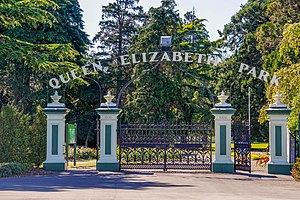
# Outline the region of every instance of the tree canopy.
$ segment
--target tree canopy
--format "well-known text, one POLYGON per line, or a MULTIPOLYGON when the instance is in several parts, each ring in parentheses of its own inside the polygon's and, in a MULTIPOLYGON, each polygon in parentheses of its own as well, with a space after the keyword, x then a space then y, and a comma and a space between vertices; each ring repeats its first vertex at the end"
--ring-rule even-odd
POLYGON ((284 97, 284 101, 292 110, 288 125, 294 134, 298 131, 297 114, 300 110, 299 78, 300 14, 299 0, 248 0, 223 28, 220 32, 221 39, 211 42, 206 26, 208 20, 198 18, 195 9, 187 12, 184 16, 180 16, 175 0, 161 0, 160 7, 152 7, 146 13, 138 0, 116 0, 103 7, 98 33, 93 36, 94 52, 87 51, 90 44, 88 36, 83 30, 82 11, 77 0, 0 0, 0 108, 9 104, 14 104, 14 108, 33 117, 37 106, 48 103, 49 93, 53 92, 48 86, 49 78, 64 74, 66 79, 69 71, 83 65, 88 65, 95 60, 106 69, 73 82, 61 88, 63 99, 72 112, 68 114, 67 121, 78 122, 80 142, 86 145, 90 142, 94 142, 94 131, 96 114, 94 109, 98 107, 103 95, 109 90, 121 98, 119 104, 122 111, 120 119, 124 121, 205 121, 214 119, 210 111, 216 101, 216 97, 223 89, 229 96, 229 101, 237 109, 234 118, 245 121, 248 117, 248 88, 251 88, 251 100, 252 140, 268 141, 268 135, 265 110, 272 101, 272 97, 279 90, 284 97), (252 76, 245 75, 238 72, 241 62, 279 77, 279 86, 266 83, 252 76), (182 56, 187 53, 203 54, 203 60, 208 59, 208 55, 218 56, 219 63, 202 62, 168 62, 175 51, 177 56, 182 56), (118 61, 122 55, 136 54, 138 60, 143 53, 150 54, 157 51, 160 62, 133 62, 129 65, 125 65, 118 61), (160 40, 163 35, 172 37, 172 49, 165 51, 161 49, 160 40), (220 58, 225 55, 226 59, 220 58))

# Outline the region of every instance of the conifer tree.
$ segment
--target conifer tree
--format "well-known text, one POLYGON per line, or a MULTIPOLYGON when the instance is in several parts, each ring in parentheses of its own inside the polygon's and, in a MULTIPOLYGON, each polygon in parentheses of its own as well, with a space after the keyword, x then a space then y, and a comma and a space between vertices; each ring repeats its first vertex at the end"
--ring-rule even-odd
MULTIPOLYGON (((128 99, 125 105, 122 117, 124 120, 129 121, 137 119, 145 121, 183 120, 188 121, 194 120, 195 113, 199 111, 196 107, 198 100, 193 101, 196 91, 203 86, 193 77, 198 77, 205 82, 205 78, 201 76, 202 67, 192 64, 188 65, 181 63, 161 62, 157 65, 148 63, 138 64, 134 66, 134 73, 133 77, 140 77, 133 83, 134 92, 127 96, 128 99), (151 70, 145 74, 144 70, 151 70), (187 76, 188 71, 192 76, 187 76)), ((131 52, 140 53, 161 51, 160 40, 161 36, 172 36, 172 51, 186 51, 204 53, 209 51, 209 44, 207 32, 203 24, 203 20, 200 20, 195 17, 193 21, 189 21, 183 22, 178 13, 175 1, 171 0, 163 0, 161 6, 157 8, 150 8, 147 19, 137 35, 133 37, 133 43, 130 48, 131 52), (194 41, 189 40, 193 34, 194 41)))
MULTIPOLYGON (((136 34, 145 17, 145 15, 142 7, 138 5, 139 0, 116 0, 112 3, 110 3, 106 6, 103 6, 102 11, 102 19, 99 23, 100 30, 93 39, 93 42, 98 42, 98 47, 99 51, 97 54, 98 57, 103 58, 107 58, 114 59, 122 55, 126 55, 128 53, 128 49, 131 44, 131 37, 136 34)), ((110 77, 113 81, 113 85, 111 87, 115 88, 117 94, 118 94, 123 85, 128 81, 129 81, 132 73, 132 68, 127 66, 115 65, 109 64, 109 71, 110 77)))
MULTIPOLYGON (((82 59, 86 52, 89 41, 86 34, 83 30, 82 12, 80 8, 77 0, 56 0, 51 3, 56 6, 48 8, 46 13, 52 17, 50 23, 35 22, 34 24, 30 23, 26 23, 19 26, 2 29, 7 41, 10 41, 10 48, 6 45, 1 45, 0 50, 0 55, 5 55, 6 59, 2 64, 6 67, 1 71, 8 74, 4 82, 2 90, 10 91, 6 95, 11 96, 13 103, 26 112, 34 112, 35 107, 34 102, 44 98, 44 103, 48 101, 46 88, 47 89, 49 78, 70 69, 75 68, 82 63, 82 59), (25 47, 22 49, 18 48, 21 46, 25 47)), ((36 104, 42 103, 38 101, 36 104)))

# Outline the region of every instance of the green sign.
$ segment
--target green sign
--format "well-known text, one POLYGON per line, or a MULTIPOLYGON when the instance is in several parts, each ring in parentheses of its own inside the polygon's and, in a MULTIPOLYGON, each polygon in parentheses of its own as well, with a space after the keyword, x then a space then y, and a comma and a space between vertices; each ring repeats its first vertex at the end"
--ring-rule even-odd
POLYGON ((67 127, 68 133, 68 144, 75 144, 76 142, 76 124, 68 124, 68 129, 67 127))

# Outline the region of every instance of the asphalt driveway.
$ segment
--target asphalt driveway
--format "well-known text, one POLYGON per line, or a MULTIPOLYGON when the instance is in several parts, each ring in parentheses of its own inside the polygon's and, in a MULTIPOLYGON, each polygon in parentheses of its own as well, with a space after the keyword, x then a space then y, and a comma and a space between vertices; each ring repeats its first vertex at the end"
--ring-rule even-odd
POLYGON ((241 199, 245 200, 249 199, 253 199, 257 200, 262 199, 300 199, 300 183, 295 182, 290 176, 273 176, 262 174, 251 174, 245 173, 229 174, 217 174, 208 172, 196 173, 188 173, 134 172, 110 173, 101 173, 91 170, 73 170, 56 174, 15 178, 0 178, 0 200, 21 199, 35 200, 46 199, 65 200, 63 199, 98 200, 113 200, 117 199, 128 200, 159 200, 170 199, 175 200, 192 199, 216 199, 229 200, 241 199))

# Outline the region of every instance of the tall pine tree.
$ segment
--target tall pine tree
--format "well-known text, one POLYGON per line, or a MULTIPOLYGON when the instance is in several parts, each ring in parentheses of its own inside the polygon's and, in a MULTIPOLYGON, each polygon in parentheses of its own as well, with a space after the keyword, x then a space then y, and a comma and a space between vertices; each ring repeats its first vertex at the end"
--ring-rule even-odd
MULTIPOLYGON (((199 120, 196 116, 196 112, 200 112, 198 107, 199 101, 194 98, 200 90, 204 89, 203 86, 195 77, 205 81, 203 74, 205 67, 192 64, 186 64, 174 62, 161 62, 155 67, 156 63, 141 63, 134 66, 134 73, 133 77, 139 77, 133 84, 134 91, 127 96, 127 100, 122 117, 123 120, 130 121, 138 119, 145 121, 184 120, 186 121, 199 120), (145 75, 144 70, 150 70, 145 75)), ((191 21, 184 21, 180 18, 176 8, 176 4, 174 0, 162 0, 159 8, 150 8, 147 19, 137 35, 133 37, 133 43, 130 49, 132 53, 154 52, 161 51, 160 42, 161 36, 172 36, 172 51, 182 51, 183 49, 190 52, 207 53, 211 50, 208 39, 208 35, 202 20, 195 18, 191 21)))
MULTIPOLYGON (((131 44, 131 37, 136 34, 139 28, 145 17, 145 15, 142 7, 138 5, 139 0, 116 0, 112 3, 110 3, 106 6, 103 6, 102 11, 102 19, 99 23, 100 30, 93 39, 93 42, 98 42, 98 47, 99 51, 96 55, 101 58, 105 58, 114 59, 120 56, 128 53, 128 49, 131 44)), ((109 71, 110 77, 113 82, 113 87, 115 88, 115 92, 118 93, 124 84, 129 81, 132 73, 132 68, 127 66, 113 65, 110 62, 109 67, 109 71)))

